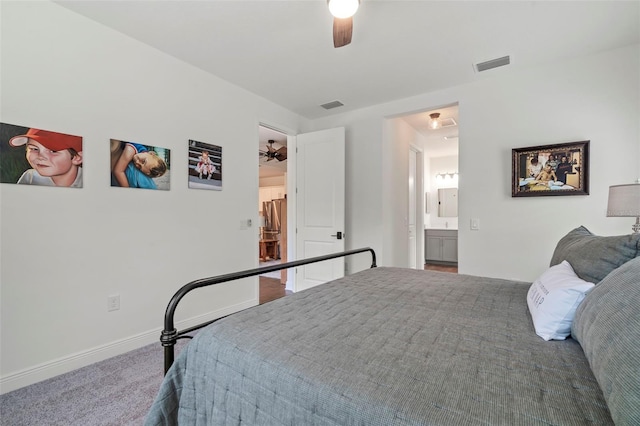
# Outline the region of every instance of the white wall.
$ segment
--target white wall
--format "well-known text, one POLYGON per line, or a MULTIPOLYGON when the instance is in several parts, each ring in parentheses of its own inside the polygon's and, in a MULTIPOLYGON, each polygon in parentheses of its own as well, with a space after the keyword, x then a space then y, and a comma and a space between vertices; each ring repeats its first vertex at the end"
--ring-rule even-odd
POLYGON ((259 185, 260 187, 271 186, 285 186, 286 184, 286 178, 284 174, 283 175, 277 176, 264 177, 259 179, 259 185))
POLYGON ((557 241, 570 230, 582 224, 598 235, 630 234, 630 219, 606 218, 608 187, 614 184, 631 183, 640 176, 640 90, 639 45, 578 59, 557 65, 528 70, 502 79, 470 87, 460 108, 462 124, 460 131, 460 215, 462 272, 528 280, 533 280, 547 267, 557 241), (590 140, 590 196, 511 198, 511 149, 522 147, 584 140, 590 140), (480 231, 469 231, 470 218, 480 218, 480 231), (487 126, 493 120, 499 120, 503 126, 487 126))
MULTIPOLYGON (((370 217, 372 209, 390 209, 389 204, 401 201, 392 193, 399 189, 389 182, 401 182, 406 170, 385 166, 395 141, 392 131, 381 138, 371 134, 383 125, 385 118, 458 102, 460 110, 459 155, 459 272, 464 273, 531 281, 547 268, 555 245, 562 236, 575 227, 584 225, 597 235, 629 234, 632 219, 607 218, 605 214, 609 184, 631 183, 640 176, 640 88, 639 45, 624 48, 529 69, 505 68, 479 76, 476 82, 314 121, 314 128, 345 126, 351 151, 347 166, 359 170, 369 167, 363 176, 348 172, 347 187, 360 187, 382 181, 382 193, 351 192, 348 223, 358 223, 360 217, 370 217), (577 141, 591 140, 590 195, 583 196, 511 198, 511 148, 577 141), (470 218, 480 219, 480 231, 469 231, 470 218), (383 146, 379 154, 375 145, 383 146)), ((394 204, 392 217, 378 215, 383 223, 365 229, 355 228, 350 232, 356 242, 378 240, 381 228, 386 237, 380 250, 383 254, 403 246, 404 231, 399 210, 408 207, 394 204)), ((391 265, 399 260, 384 254, 381 264, 391 265)))
MULTIPOLYGON (((54 188, 6 184, 0 185, 1 197, 1 391, 4 392, 158 340, 167 302, 179 287, 191 280, 258 266, 257 228, 240 230, 240 220, 251 219, 257 224, 258 166, 256 151, 259 122, 290 129, 304 130, 304 121, 290 112, 50 2, 2 2, 1 122, 81 135, 84 139, 84 189, 54 188), (109 187, 109 138, 129 140, 171 149, 171 191, 152 191, 109 187), (191 190, 187 188, 187 142, 190 138, 223 146, 223 191, 191 190), (120 294, 121 310, 107 313, 107 295, 120 294)), ((230 283, 196 297, 186 297, 175 318, 185 326, 190 318, 209 318, 257 304, 257 278, 230 283)))
MULTIPOLYGON (((358 125, 347 127, 345 135, 345 209, 346 213, 345 224, 345 250, 366 247, 370 247, 375 250, 379 261, 382 253, 384 224, 382 194, 387 182, 383 179, 382 128, 382 121, 374 119, 358 122, 358 117, 353 117, 358 125), (358 204, 364 201, 367 203, 366 207, 358 204)), ((344 260, 350 272, 364 269, 370 265, 370 255, 362 254, 344 260)), ((333 126, 317 127, 317 129, 327 128, 333 126)))
MULTIPOLYGON (((384 145, 383 166, 382 172, 385 201, 383 203, 383 247, 380 251, 381 259, 381 264, 405 267, 409 267, 409 240, 408 236, 409 224, 409 214, 408 210, 409 200, 408 186, 409 176, 409 152, 411 146, 418 148, 422 147, 424 139, 417 131, 400 118, 394 118, 385 121, 387 139, 394 142, 384 145)), ((416 235, 417 240, 423 241, 423 218, 417 217, 418 222, 416 232, 422 235, 416 235)), ((424 199, 422 183, 415 186, 419 197, 418 204, 424 205, 424 199)))

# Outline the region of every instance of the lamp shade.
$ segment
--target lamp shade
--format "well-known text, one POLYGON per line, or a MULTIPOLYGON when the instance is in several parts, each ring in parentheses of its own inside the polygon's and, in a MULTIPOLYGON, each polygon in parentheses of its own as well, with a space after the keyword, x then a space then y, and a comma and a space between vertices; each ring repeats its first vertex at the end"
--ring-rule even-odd
POLYGON ((609 192, 607 212, 607 217, 636 217, 640 216, 640 183, 633 183, 635 184, 615 185, 609 187, 609 192))

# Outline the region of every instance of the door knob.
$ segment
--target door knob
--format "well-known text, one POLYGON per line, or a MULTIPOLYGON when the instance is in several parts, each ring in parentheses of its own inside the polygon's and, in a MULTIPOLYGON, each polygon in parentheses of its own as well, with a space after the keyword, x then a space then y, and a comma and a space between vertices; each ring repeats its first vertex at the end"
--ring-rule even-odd
POLYGON ((337 234, 330 235, 333 237, 335 237, 339 240, 341 240, 343 237, 343 233, 341 232, 337 232, 337 234))

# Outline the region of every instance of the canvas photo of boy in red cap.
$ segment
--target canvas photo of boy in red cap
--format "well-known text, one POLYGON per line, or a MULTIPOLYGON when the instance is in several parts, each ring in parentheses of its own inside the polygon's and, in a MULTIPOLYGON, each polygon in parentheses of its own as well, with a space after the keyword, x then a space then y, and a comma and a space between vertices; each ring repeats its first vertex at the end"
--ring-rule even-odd
POLYGON ((2 145, 2 153, 0 182, 34 185, 72 187, 81 188, 83 183, 82 178, 82 137, 33 128, 26 128, 3 123, 1 122, 0 141, 2 145), (21 154, 28 166, 24 166, 24 161, 18 161, 14 153, 5 152, 5 142, 8 138, 9 147, 25 147, 21 154), (19 177, 15 177, 19 173, 19 177))

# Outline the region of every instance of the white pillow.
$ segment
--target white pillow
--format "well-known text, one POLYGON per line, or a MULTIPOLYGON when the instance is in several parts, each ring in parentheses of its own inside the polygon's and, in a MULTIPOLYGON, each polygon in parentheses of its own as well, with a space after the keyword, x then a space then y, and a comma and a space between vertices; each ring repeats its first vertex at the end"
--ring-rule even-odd
POLYGON ((527 301, 529 309, 537 335, 546 340, 564 340, 570 334, 572 322, 577 308, 588 292, 593 288, 594 284, 583 280, 578 277, 569 263, 566 260, 548 269, 538 279, 532 283, 527 295, 527 301))

